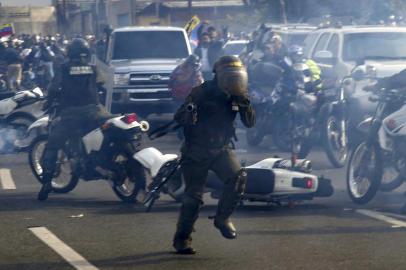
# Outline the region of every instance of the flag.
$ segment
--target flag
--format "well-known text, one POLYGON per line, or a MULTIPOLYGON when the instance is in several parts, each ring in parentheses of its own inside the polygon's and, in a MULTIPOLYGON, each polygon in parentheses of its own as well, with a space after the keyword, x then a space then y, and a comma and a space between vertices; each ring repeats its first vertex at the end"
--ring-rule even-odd
POLYGON ((196 15, 194 16, 193 16, 189 22, 184 26, 186 27, 184 27, 188 35, 190 35, 192 31, 196 28, 196 26, 200 24, 200 20, 198 16, 196 15))
POLYGON ((13 34, 13 27, 11 23, 6 23, 8 24, 4 24, 0 25, 0 37, 2 37, 9 36, 13 34))

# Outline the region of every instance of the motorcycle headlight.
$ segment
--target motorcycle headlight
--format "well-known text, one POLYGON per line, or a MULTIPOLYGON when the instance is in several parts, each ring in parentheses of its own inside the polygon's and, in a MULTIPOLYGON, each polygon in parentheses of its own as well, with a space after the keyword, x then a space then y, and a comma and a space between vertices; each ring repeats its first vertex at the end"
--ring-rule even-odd
POLYGON ((127 85, 129 83, 130 75, 131 74, 114 74, 114 84, 117 85, 127 85))
POLYGON ((354 93, 355 91, 355 83, 353 79, 351 78, 347 78, 342 81, 342 86, 346 95, 350 95, 354 93))

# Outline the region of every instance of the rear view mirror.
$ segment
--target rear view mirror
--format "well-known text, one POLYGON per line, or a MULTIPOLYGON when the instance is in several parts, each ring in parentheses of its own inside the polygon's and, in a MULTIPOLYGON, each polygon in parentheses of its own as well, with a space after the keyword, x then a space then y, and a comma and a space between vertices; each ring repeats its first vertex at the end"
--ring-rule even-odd
POLYGON ((328 51, 319 51, 315 53, 314 57, 321 60, 332 60, 334 57, 332 52, 328 51))

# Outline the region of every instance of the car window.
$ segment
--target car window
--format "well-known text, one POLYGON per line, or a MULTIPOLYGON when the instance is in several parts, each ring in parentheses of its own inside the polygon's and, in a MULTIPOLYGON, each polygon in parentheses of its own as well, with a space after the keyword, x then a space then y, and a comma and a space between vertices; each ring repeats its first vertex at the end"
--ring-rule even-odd
POLYGON ((349 33, 344 36, 343 53, 343 61, 355 61, 359 59, 389 60, 406 60, 406 32, 370 32, 368 33, 349 33))
POLYGON ((304 41, 304 53, 305 57, 310 57, 311 50, 319 34, 320 33, 312 33, 308 35, 304 41))
POLYGON ((338 34, 334 34, 331 38, 328 45, 327 50, 328 51, 330 51, 333 55, 333 57, 337 57, 338 55, 338 49, 339 41, 338 34))
POLYGON ((330 33, 325 33, 323 34, 322 34, 318 41, 318 43, 317 43, 315 48, 313 52, 313 58, 317 52, 320 51, 324 50, 328 39, 330 35, 330 33))
POLYGON ((135 31, 133 32, 119 32, 115 33, 115 38, 112 58, 113 60, 132 59, 142 59, 165 58, 171 59, 186 58, 189 54, 187 44, 183 32, 179 31, 135 31))

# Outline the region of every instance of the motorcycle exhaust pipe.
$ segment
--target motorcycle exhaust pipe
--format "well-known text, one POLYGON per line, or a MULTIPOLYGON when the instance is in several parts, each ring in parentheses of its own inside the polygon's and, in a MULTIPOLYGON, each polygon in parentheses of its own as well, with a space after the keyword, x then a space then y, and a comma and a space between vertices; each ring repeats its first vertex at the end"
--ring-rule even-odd
POLYGON ((146 132, 150 129, 150 126, 148 122, 146 121, 141 121, 140 123, 140 127, 141 131, 146 132))

